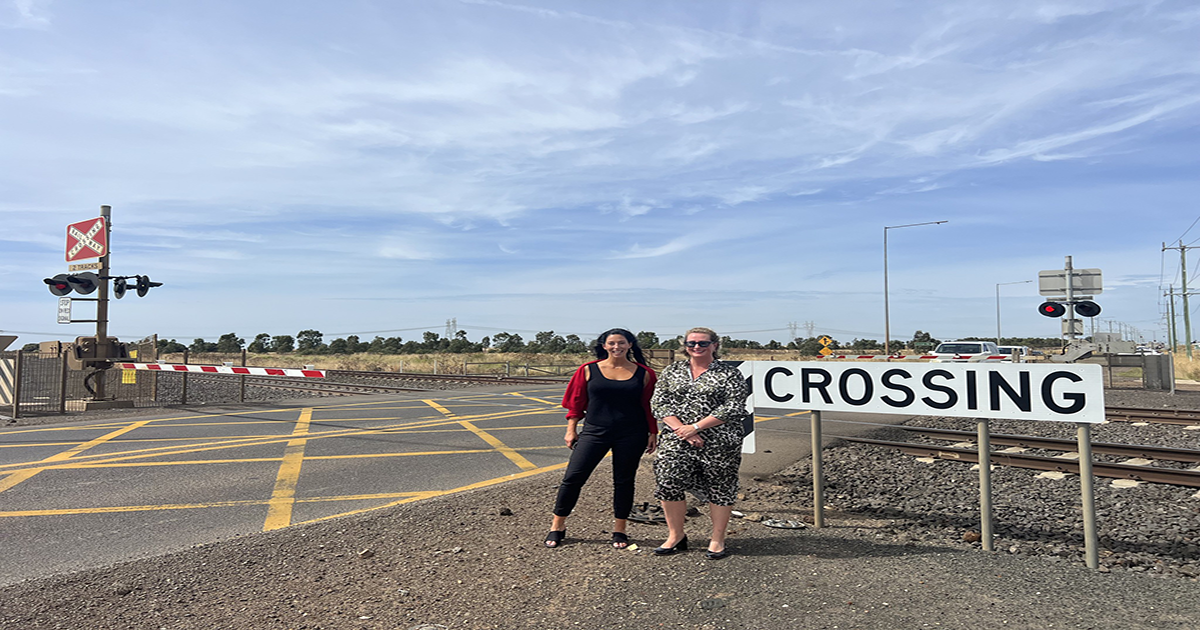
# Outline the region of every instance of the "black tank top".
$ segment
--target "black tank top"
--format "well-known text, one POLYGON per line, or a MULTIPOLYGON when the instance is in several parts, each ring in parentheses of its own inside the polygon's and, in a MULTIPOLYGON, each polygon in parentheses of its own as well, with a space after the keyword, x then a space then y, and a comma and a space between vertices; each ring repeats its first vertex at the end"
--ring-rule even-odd
POLYGON ((605 378, 597 363, 589 364, 589 378, 587 383, 588 405, 583 430, 591 429, 601 431, 636 431, 649 432, 642 400, 645 369, 639 365, 631 379, 621 381, 605 378))

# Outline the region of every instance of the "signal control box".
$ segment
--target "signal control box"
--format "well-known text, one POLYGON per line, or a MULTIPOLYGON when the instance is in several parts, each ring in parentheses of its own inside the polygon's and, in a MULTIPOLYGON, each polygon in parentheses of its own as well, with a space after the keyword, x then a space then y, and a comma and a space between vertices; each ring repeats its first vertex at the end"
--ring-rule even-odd
POLYGON ((102 369, 110 368, 112 361, 124 360, 129 359, 129 354, 125 343, 120 342, 114 337, 108 337, 102 341, 95 337, 78 337, 67 355, 68 366, 72 369, 83 369, 87 367, 102 369))

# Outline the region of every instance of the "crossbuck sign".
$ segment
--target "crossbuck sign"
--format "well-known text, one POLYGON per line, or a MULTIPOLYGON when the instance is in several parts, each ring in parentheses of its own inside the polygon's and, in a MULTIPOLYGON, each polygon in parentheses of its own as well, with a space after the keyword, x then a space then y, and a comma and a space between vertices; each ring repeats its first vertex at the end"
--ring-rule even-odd
POLYGON ((106 246, 107 234, 104 217, 98 217, 67 226, 66 261, 71 262, 78 260, 100 257, 106 255, 106 246))

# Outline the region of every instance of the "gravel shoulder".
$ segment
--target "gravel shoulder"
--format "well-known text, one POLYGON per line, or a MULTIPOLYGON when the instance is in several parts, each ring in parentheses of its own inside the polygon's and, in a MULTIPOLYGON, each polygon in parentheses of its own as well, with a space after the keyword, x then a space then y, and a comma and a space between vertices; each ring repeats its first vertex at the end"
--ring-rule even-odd
MULTIPOLYGON (((979 627, 1100 628, 1194 628, 1200 613, 1200 581, 1177 573, 1088 570, 1073 551, 1060 556, 1029 555, 1011 551, 985 552, 961 537, 978 506, 967 499, 956 507, 964 522, 922 523, 902 513, 884 516, 832 494, 825 529, 773 530, 751 519, 762 517, 811 521, 805 461, 773 477, 747 481, 739 509, 749 518, 734 520, 729 539, 730 558, 709 562, 700 550, 659 558, 649 552, 666 535, 664 526, 633 523, 630 532, 637 549, 618 551, 608 545, 609 470, 605 462, 585 490, 561 550, 541 547, 559 475, 551 473, 360 515, 207 544, 178 553, 0 587, 0 628, 26 629, 357 628, 627 628, 666 627, 711 629, 979 627)), ((651 500, 652 476, 647 458, 639 474, 638 501, 651 500)), ((692 543, 703 550, 707 518, 688 519, 692 543)), ((1071 524, 1060 522, 1049 536, 1068 539, 1071 524)), ((911 486, 893 489, 911 495, 911 486)))

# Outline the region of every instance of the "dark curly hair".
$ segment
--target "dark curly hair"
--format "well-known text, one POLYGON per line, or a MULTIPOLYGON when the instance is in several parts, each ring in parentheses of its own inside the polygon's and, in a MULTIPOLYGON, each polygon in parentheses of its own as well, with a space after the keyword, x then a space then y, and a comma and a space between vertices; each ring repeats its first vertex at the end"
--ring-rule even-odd
POLYGON ((600 335, 594 343, 592 348, 594 355, 601 360, 608 358, 608 353, 604 348, 604 344, 608 337, 612 335, 623 335, 631 345, 631 353, 635 362, 646 366, 646 361, 637 340, 636 336, 628 330, 620 328, 614 328, 600 334, 600 335))

